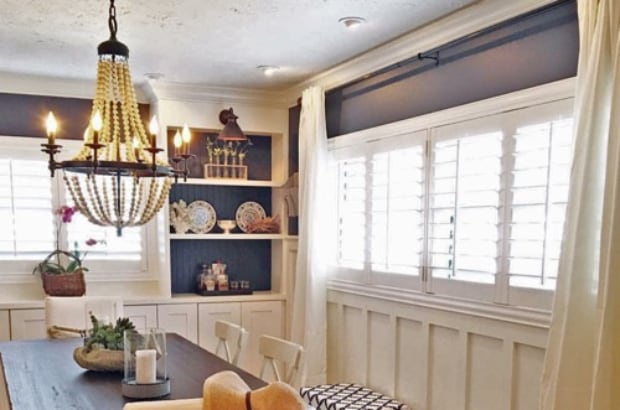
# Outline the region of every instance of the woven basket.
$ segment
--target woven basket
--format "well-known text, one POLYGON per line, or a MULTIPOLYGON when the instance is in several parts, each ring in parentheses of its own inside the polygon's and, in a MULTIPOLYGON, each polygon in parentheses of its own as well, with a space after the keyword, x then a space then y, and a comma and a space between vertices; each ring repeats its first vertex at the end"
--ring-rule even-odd
POLYGON ((44 272, 41 275, 43 283, 43 287, 46 294, 50 296, 83 296, 86 291, 86 286, 83 272, 81 270, 73 273, 61 274, 52 274, 44 272))
POLYGON ((41 272, 41 276, 45 293, 50 296, 81 296, 85 294, 86 288, 85 279, 80 260, 71 253, 59 250, 55 250, 43 262, 39 264, 37 269, 41 272), (65 255, 68 258, 77 261, 78 268, 75 272, 58 274, 56 273, 49 273, 45 271, 46 264, 54 257, 59 254, 65 255))

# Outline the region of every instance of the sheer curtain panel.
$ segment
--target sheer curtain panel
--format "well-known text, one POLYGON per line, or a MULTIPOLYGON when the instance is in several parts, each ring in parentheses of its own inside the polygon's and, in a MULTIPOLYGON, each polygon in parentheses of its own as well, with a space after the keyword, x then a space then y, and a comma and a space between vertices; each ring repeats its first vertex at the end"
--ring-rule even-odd
POLYGON ((327 142, 325 116, 324 91, 319 87, 311 87, 303 92, 299 134, 299 227, 298 250, 293 299, 291 334, 293 341, 304 346, 306 353, 306 378, 308 384, 324 383, 326 376, 326 262, 325 235, 328 231, 325 226, 327 220, 325 190, 327 167, 327 142))
POLYGON ((565 232, 559 268, 560 270, 546 357, 543 369, 540 409, 545 410, 614 410, 620 408, 620 382, 618 360, 620 356, 620 255, 617 248, 620 241, 620 4, 617 0, 578 0, 580 39, 580 50, 575 103, 575 145, 565 232))

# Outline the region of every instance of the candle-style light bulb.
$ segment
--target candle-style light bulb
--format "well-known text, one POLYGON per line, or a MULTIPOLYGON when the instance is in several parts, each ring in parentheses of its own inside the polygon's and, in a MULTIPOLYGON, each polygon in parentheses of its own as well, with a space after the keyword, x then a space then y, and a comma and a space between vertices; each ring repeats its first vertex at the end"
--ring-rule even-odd
POLYGON ((93 139, 93 143, 95 144, 99 144, 99 133, 101 130, 103 121, 99 110, 98 109, 91 120, 91 128, 92 128, 94 132, 93 139))
POLYGON ((151 138, 150 142, 152 147, 155 147, 156 135, 158 134, 159 130, 159 126, 157 121, 157 117, 154 115, 151 120, 149 124, 149 130, 151 138))
POLYGON ((189 149, 191 138, 191 134, 189 128, 185 123, 182 130, 182 136, 183 142, 185 145, 185 150, 186 154, 189 154, 189 149))
POLYGON ((182 142, 182 138, 181 134, 178 129, 173 139, 174 149, 174 153, 175 157, 178 157, 180 148, 181 148, 182 142))
POLYGON ((138 138, 135 136, 134 135, 132 143, 135 159, 136 157, 136 161, 138 161, 141 159, 140 156, 139 146, 140 146, 138 138))
POLYGON ((53 145, 55 144, 55 135, 57 131, 57 122, 52 112, 50 111, 47 117, 46 122, 46 128, 48 140, 48 144, 53 145))
POLYGON ((91 125, 93 130, 97 132, 101 131, 102 125, 102 118, 99 110, 97 110, 91 121, 91 125))
POLYGON ((90 127, 87 127, 84 132, 83 134, 83 138, 84 142, 88 142, 89 131, 90 127))

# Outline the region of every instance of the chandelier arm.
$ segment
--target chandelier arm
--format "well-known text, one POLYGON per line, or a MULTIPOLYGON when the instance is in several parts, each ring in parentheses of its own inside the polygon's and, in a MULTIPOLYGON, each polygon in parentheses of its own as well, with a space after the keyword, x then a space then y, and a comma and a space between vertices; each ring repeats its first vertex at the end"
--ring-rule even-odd
POLYGON ((114 218, 116 222, 115 224, 116 226, 120 218, 120 208, 121 204, 120 191, 120 174, 117 173, 117 175, 111 176, 112 194, 112 206, 114 218))

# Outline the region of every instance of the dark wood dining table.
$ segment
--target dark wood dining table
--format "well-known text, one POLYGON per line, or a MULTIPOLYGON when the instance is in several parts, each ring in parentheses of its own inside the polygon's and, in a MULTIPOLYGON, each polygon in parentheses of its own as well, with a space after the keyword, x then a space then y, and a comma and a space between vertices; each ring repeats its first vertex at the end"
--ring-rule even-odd
MULTIPOLYGON (((87 371, 76 364, 73 359, 73 350, 82 343, 82 339, 73 339, 14 341, 0 343, 0 357, 12 410, 120 410, 129 399, 124 398, 121 394, 122 372, 116 373, 87 371)), ((171 384, 171 394, 161 399, 178 399, 202 397, 202 388, 204 380, 212 374, 225 370, 232 370, 239 374, 253 390, 263 386, 265 382, 223 360, 193 343, 176 334, 167 334, 167 348, 168 354, 167 369, 171 384)))

